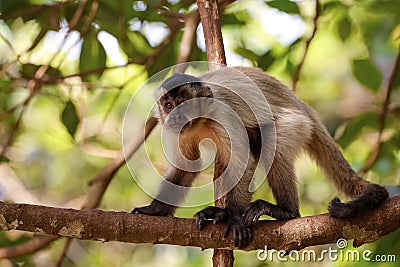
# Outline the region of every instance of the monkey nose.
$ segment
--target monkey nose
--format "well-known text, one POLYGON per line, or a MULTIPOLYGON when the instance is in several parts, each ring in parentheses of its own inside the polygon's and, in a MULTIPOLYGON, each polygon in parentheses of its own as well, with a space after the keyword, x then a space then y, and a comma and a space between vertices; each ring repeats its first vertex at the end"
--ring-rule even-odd
POLYGON ((188 120, 185 115, 179 114, 171 114, 168 119, 167 123, 169 127, 173 129, 178 130, 184 127, 184 126, 188 121, 188 120))

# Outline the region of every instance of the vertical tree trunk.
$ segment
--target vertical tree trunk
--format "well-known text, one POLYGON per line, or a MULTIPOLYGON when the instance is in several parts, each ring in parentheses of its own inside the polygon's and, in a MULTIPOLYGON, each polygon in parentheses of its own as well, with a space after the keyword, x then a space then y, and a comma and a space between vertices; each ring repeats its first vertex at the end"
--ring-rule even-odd
MULTIPOLYGON (((223 186, 220 179, 217 178, 224 172, 224 167, 217 153, 215 160, 214 179, 214 190, 215 202, 215 206, 222 208, 225 208, 227 204, 227 200, 226 196, 216 199, 219 193, 223 190, 223 186)), ((234 260, 233 250, 221 249, 214 249, 213 255, 212 259, 214 267, 232 267, 234 260)))
MULTIPOLYGON (((226 65, 226 61, 222 36, 219 20, 219 16, 217 0, 197 0, 198 7, 205 39, 208 62, 226 65)), ((215 248, 212 260, 213 260, 213 267, 229 267, 233 266, 234 258, 232 250, 216 249, 215 248)), ((224 167, 217 153, 215 161, 214 180, 214 195, 217 196, 223 189, 221 184, 217 178, 223 173, 224 167)), ((215 206, 225 208, 227 200, 225 196, 219 199, 215 199, 215 206)), ((216 68, 214 64, 209 64, 210 69, 216 68)))
POLYGON ((226 61, 224 48, 221 29, 220 27, 218 6, 217 4, 217 0, 197 0, 198 8, 200 16, 204 34, 206 47, 207 57, 209 62, 221 64, 226 65, 226 61))

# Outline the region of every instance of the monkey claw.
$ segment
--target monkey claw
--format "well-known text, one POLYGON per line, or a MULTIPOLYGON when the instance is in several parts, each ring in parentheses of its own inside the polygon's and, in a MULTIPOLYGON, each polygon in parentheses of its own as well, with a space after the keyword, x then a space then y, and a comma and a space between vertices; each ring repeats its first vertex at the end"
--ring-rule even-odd
POLYGON ((240 249, 245 247, 251 242, 253 235, 253 230, 251 226, 246 226, 243 221, 241 215, 235 215, 229 214, 228 210, 216 207, 209 206, 195 214, 196 224, 201 231, 204 227, 206 220, 212 220, 213 224, 217 223, 222 222, 226 223, 224 234, 225 239, 227 236, 231 230, 233 234, 234 245, 240 249))

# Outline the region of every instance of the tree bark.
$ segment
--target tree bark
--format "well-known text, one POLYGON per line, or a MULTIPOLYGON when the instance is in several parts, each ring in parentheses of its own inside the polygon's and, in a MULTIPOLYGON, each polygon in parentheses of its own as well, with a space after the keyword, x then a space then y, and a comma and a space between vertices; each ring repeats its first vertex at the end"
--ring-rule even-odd
MULTIPOLYGON (((20 230, 38 233, 70 237, 87 240, 96 240, 104 242, 115 241, 139 243, 168 244, 199 247, 203 249, 211 248, 224 250, 235 249, 231 234, 225 239, 223 235, 225 225, 221 224, 214 225, 210 222, 204 230, 199 231, 193 219, 139 215, 135 215, 125 212, 118 212, 95 210, 79 210, 58 208, 25 204, 16 204, 0 202, 0 226, 2 230, 20 230)), ((310 246, 333 243, 340 238, 355 239, 353 245, 357 246, 374 241, 400 227, 400 194, 387 200, 378 208, 356 218, 346 220, 333 218, 326 214, 300 218, 288 221, 258 221, 254 227, 254 239, 245 250, 252 250, 265 248, 289 251, 301 249, 310 246)), ((0 254, 0 258, 5 256, 0 254)))
POLYGON ((221 64, 226 65, 226 61, 224 48, 222 34, 220 26, 219 18, 218 5, 216 0, 197 0, 197 3, 203 29, 205 40, 207 56, 209 62, 221 64))
MULTIPOLYGON (((207 54, 210 69, 214 69, 218 66, 211 63, 226 65, 226 61, 223 40, 220 26, 217 0, 197 0, 197 3, 204 34, 207 54)), ((229 267, 233 266, 234 258, 232 250, 228 250, 214 249, 212 260, 214 267, 229 267)), ((220 193, 222 189, 218 182, 218 177, 224 172, 224 167, 218 158, 218 154, 215 161, 214 176, 214 196, 221 195, 220 193)), ((215 198, 215 207, 226 208, 226 204, 227 200, 225 195, 219 199, 215 198)))

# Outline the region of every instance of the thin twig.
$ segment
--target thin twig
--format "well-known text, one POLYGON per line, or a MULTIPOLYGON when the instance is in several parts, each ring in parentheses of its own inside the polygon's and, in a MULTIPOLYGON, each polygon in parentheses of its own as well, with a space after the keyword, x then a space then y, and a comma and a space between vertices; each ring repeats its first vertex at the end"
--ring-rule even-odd
POLYGON ((6 118, 7 116, 15 111, 19 108, 27 105, 30 100, 32 97, 31 93, 24 101, 18 103, 6 110, 1 113, 0 114, 0 120, 2 120, 6 118))
POLYGON ((83 15, 83 12, 86 6, 88 1, 86 0, 82 0, 78 6, 69 24, 69 27, 70 31, 73 31, 78 24, 81 19, 83 15))
POLYGON ((183 63, 188 61, 193 50, 193 46, 195 41, 196 34, 196 30, 200 20, 199 13, 198 11, 194 11, 194 12, 187 16, 186 17, 184 23, 184 31, 181 39, 179 53, 177 60, 177 64, 183 63))
POLYGON ((0 156, 4 156, 6 153, 9 146, 13 141, 16 136, 24 114, 26 110, 26 107, 29 102, 30 99, 31 101, 31 98, 28 98, 28 101, 26 101, 22 108, 22 109, 15 124, 14 125, 12 130, 8 137, 6 142, 5 143, 2 147, 0 151, 0 156))
POLYGON ((73 0, 67 0, 69 1, 65 1, 56 3, 49 5, 32 5, 32 7, 28 9, 22 9, 18 11, 11 14, 7 14, 5 13, 0 15, 0 19, 3 20, 10 20, 15 19, 20 17, 24 18, 25 17, 33 17, 37 13, 44 11, 48 11, 50 7, 51 8, 55 8, 56 6, 60 6, 71 3, 75 3, 75 1, 73 0))
POLYGON ((362 174, 364 174, 369 171, 376 162, 381 148, 383 131, 384 131, 386 123, 386 119, 389 112, 390 99, 393 89, 395 79, 396 75, 400 75, 399 73, 400 57, 400 45, 395 62, 387 84, 387 87, 383 89, 386 93, 385 95, 385 99, 378 117, 378 123, 379 127, 377 140, 371 153, 367 160, 359 172, 362 174))
POLYGON ((309 50, 309 47, 316 33, 318 26, 318 20, 320 16, 320 5, 319 0, 315 0, 315 15, 313 21, 313 29, 311 34, 309 38, 306 40, 305 45, 304 54, 303 52, 302 58, 298 66, 297 67, 295 72, 293 76, 292 85, 292 91, 296 91, 301 71, 305 61, 307 55, 309 50))
POLYGON ((73 239, 71 238, 67 238, 62 252, 59 256, 55 265, 55 267, 61 267, 64 260, 67 255, 69 249, 71 245, 73 239))
POLYGON ((21 123, 27 107, 30 102, 36 94, 40 89, 42 85, 41 81, 40 83, 40 78, 44 76, 48 67, 49 66, 41 66, 36 72, 34 76, 36 78, 29 81, 27 86, 30 93, 27 99, 23 101, 22 108, 22 109, 14 126, 0 152, 0 156, 6 155, 5 154, 8 148, 13 142, 17 134, 19 127, 20 123, 21 123))

